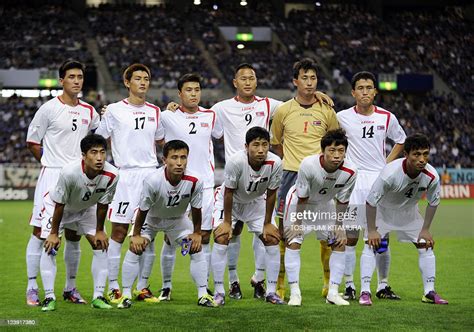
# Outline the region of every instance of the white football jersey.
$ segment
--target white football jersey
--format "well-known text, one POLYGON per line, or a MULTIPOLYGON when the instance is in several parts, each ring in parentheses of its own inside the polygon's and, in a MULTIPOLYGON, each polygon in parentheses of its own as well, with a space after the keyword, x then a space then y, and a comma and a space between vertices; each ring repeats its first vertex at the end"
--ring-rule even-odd
POLYGON ((225 176, 224 186, 231 189, 235 189, 233 196, 233 201, 237 203, 249 203, 258 200, 263 200, 267 189, 274 190, 279 188, 282 175, 282 161, 278 156, 268 151, 267 158, 260 170, 256 171, 252 169, 248 162, 247 151, 241 150, 232 156, 226 163, 224 172, 225 176))
POLYGON ((397 209, 401 210, 415 206, 425 193, 429 204, 436 207, 440 202, 440 183, 439 176, 434 168, 429 164, 426 165, 424 170, 414 179, 410 178, 406 172, 406 159, 402 158, 393 161, 386 165, 373 185, 367 199, 367 203, 373 206, 380 206, 392 209, 397 209))
POLYGON ((154 167, 158 166, 158 162, 156 152, 156 141, 163 139, 164 135, 161 123, 161 116, 159 107, 149 103, 139 106, 131 104, 125 99, 122 101, 108 105, 106 112, 102 118, 96 133, 111 139, 112 155, 116 166, 120 168, 154 167))
POLYGON ((105 205, 111 203, 114 196, 118 180, 118 170, 106 161, 103 171, 93 179, 89 179, 84 172, 84 161, 81 159, 68 164, 61 170, 58 181, 55 187, 50 190, 49 195, 52 200, 57 203, 65 204, 64 212, 76 213, 87 209, 99 203, 105 205))
POLYGON ((191 173, 199 175, 199 178, 203 183, 204 188, 213 188, 215 184, 214 181, 214 169, 215 167, 212 137, 218 138, 222 137, 222 131, 216 127, 216 115, 214 111, 205 109, 200 107, 198 112, 192 113, 188 113, 179 109, 175 112, 167 111, 161 113, 163 119, 161 119, 164 131, 164 138, 166 142, 178 139, 187 143, 189 147, 187 170, 191 173))
POLYGON ((405 133, 394 114, 384 109, 374 105, 375 110, 371 115, 367 116, 358 113, 355 106, 337 113, 337 118, 341 127, 346 131, 346 135, 349 143, 347 151, 346 158, 356 164, 359 171, 367 171, 380 172, 386 164, 385 142, 388 137, 398 144, 403 144, 406 138, 405 133))
POLYGON ((217 125, 223 127, 218 130, 223 130, 224 136, 225 157, 226 161, 235 153, 245 148, 245 137, 247 130, 255 126, 259 126, 269 130, 269 124, 277 108, 283 102, 268 98, 261 98, 255 96, 253 101, 249 103, 243 103, 236 97, 222 101, 214 105, 212 108, 216 113, 218 118, 217 125))
POLYGON ((151 177, 145 179, 139 205, 140 210, 144 211, 149 210, 148 216, 162 219, 177 218, 182 216, 187 213, 188 204, 195 208, 202 208, 202 200, 203 184, 198 178, 186 171, 178 185, 174 186, 170 183, 166 175, 166 166, 157 169, 151 177))
MULTIPOLYGON (((324 204, 335 198, 342 203, 348 203, 356 181, 357 171, 354 164, 347 160, 344 161, 335 172, 329 173, 324 169, 322 164, 324 159, 323 154, 316 154, 303 159, 298 172, 294 189, 299 198, 309 198, 309 203, 317 204, 319 203, 324 204)), ((288 205, 292 202, 287 202, 288 205)))
POLYGON ((28 128, 27 139, 27 143, 42 144, 43 151, 41 159, 42 166, 59 168, 81 157, 80 141, 92 130, 98 127, 100 119, 99 115, 92 106, 78 99, 78 104, 74 107, 64 104, 59 96, 43 104, 38 110, 28 128))

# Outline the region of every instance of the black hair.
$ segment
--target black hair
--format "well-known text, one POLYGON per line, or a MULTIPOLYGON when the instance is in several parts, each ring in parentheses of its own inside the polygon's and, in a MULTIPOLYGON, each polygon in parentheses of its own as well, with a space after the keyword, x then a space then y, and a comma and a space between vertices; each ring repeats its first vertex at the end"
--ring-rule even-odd
POLYGON ((372 80, 373 83, 375 88, 377 87, 377 83, 375 75, 373 73, 366 71, 362 71, 357 73, 352 77, 351 82, 352 90, 355 90, 356 82, 362 79, 368 80, 372 80))
POLYGON ((246 144, 248 145, 254 140, 258 138, 264 139, 265 140, 270 141, 270 135, 268 131, 265 128, 256 126, 249 129, 246 134, 246 144))
POLYGON ((299 74, 300 70, 303 70, 305 74, 308 70, 314 70, 316 74, 317 72, 317 65, 315 61, 313 59, 309 58, 304 58, 299 61, 295 62, 293 66, 293 77, 294 79, 298 79, 299 74))
POLYGON ((322 138, 321 141, 321 148, 323 153, 325 149, 328 146, 332 145, 333 143, 337 146, 342 144, 347 150, 348 144, 348 142, 346 134, 344 130, 340 128, 338 129, 328 131, 322 138))
POLYGON ((134 63, 125 69, 123 75, 123 80, 130 81, 132 77, 134 72, 139 71, 143 71, 147 73, 149 77, 150 80, 151 78, 151 72, 149 68, 145 65, 140 63, 134 63))
POLYGON ((58 70, 59 76, 59 78, 64 79, 67 71, 71 69, 80 69, 84 75, 85 70, 85 66, 81 62, 74 60, 70 59, 65 61, 60 65, 60 66, 58 70))
POLYGON ((188 154, 189 154, 189 147, 184 141, 180 140, 172 140, 165 143, 165 144, 163 148, 163 156, 166 158, 171 150, 177 150, 186 149, 188 154))
POLYGON ((189 74, 185 74, 179 78, 178 83, 178 90, 181 91, 184 84, 188 82, 195 82, 199 83, 200 88, 201 86, 201 77, 199 74, 191 73, 187 73, 189 74))
POLYGON ((429 138, 425 135, 420 133, 416 133, 407 137, 404 144, 404 150, 408 155, 411 151, 415 150, 422 149, 430 149, 430 145, 429 138))
POLYGON ((103 147, 107 152, 107 143, 106 139, 102 136, 97 134, 90 134, 86 136, 81 140, 80 145, 82 153, 86 154, 91 148, 99 146, 103 147))
POLYGON ((243 63, 239 64, 235 69, 234 72, 234 76, 236 76, 239 70, 244 69, 250 69, 254 71, 255 73, 255 69, 251 64, 247 63, 243 63))

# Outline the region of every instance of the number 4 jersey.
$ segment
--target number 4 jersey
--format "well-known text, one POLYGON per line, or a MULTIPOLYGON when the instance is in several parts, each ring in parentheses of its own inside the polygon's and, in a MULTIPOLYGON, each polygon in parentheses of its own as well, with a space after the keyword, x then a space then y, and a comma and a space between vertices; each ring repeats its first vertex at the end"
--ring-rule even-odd
POLYGON ((374 106, 374 111, 371 115, 367 116, 358 113, 355 106, 337 113, 337 118, 341 126, 346 132, 349 144, 347 151, 347 158, 356 164, 359 171, 367 171, 380 172, 386 164, 385 142, 388 137, 398 144, 403 144, 405 140, 406 136, 396 117, 390 111, 374 106))

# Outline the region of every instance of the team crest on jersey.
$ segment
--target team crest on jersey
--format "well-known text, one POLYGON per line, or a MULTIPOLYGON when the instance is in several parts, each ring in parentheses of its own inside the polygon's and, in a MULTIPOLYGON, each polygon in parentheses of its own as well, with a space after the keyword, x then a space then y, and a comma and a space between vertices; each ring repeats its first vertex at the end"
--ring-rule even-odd
POLYGON ((385 125, 378 125, 377 128, 377 130, 385 130, 385 125))
POLYGON ((155 118, 153 117, 148 117, 148 121, 151 122, 155 122, 155 118))
POLYGON ((210 127, 209 126, 209 125, 210 124, 201 122, 201 127, 206 128, 210 127))
POLYGON ((82 119, 82 124, 87 125, 89 124, 89 120, 87 119, 82 119))
POLYGON ((256 112, 256 116, 262 117, 265 116, 265 113, 260 111, 261 112, 256 112))
POLYGON ((315 122, 314 120, 312 124, 316 126, 320 126, 322 122, 319 120, 315 120, 315 122))

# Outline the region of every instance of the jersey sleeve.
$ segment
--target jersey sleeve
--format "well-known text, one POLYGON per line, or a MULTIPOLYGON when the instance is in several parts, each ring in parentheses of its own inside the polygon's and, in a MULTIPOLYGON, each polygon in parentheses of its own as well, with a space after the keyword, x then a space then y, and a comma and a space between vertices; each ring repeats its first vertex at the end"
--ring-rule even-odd
POLYGON ((45 134, 49 125, 49 121, 45 107, 41 106, 34 116, 34 117, 28 128, 27 137, 27 143, 33 143, 40 144, 45 134))
POLYGON ((238 187, 239 178, 241 173, 241 171, 239 167, 239 163, 234 160, 230 160, 230 161, 226 163, 224 171, 224 179, 225 187, 229 188, 230 189, 237 189, 238 187))
POLYGON ((222 138, 223 134, 223 127, 220 120, 218 114, 217 116, 217 112, 215 112, 215 121, 214 126, 212 129, 211 136, 217 139, 218 139, 222 138))
POLYGON ((356 171, 350 178, 343 189, 336 194, 336 199, 341 203, 345 204, 349 202, 351 194, 355 186, 356 179, 357 175, 356 171))
POLYGON ((203 186, 203 185, 202 181, 198 180, 194 192, 192 193, 190 203, 191 207, 196 208, 201 208, 202 206, 203 186))
POLYGON ((106 139, 110 137, 113 130, 113 126, 114 120, 113 115, 112 115, 110 110, 107 110, 101 119, 97 129, 95 133, 102 136, 106 139))
POLYGON ((98 201, 98 203, 106 205, 111 203, 115 194, 119 176, 117 175, 112 182, 107 188, 105 193, 98 201))
POLYGON ((300 168, 298 172, 297 177, 295 184, 297 194, 298 198, 308 198, 310 195, 310 183, 311 181, 309 169, 307 166, 308 163, 304 159, 301 164, 300 168))
POLYGON ((273 119, 273 116, 275 115, 277 108, 284 102, 270 98, 268 98, 270 105, 270 119, 273 119))
POLYGON ((387 132, 387 136, 391 139, 396 143, 398 144, 402 144, 405 142, 406 136, 406 135, 398 120, 394 115, 389 123, 387 132))
POLYGON ((387 182, 382 176, 379 176, 374 183, 368 195, 367 199, 367 203, 374 207, 375 207, 384 196, 389 190, 390 186, 387 182))
POLYGON ((440 191, 441 189, 439 176, 436 176, 435 180, 429 185, 426 196, 429 204, 431 206, 438 206, 440 203, 440 191))
POLYGON ((328 124, 327 122, 328 127, 327 129, 328 131, 338 129, 340 126, 335 112, 334 109, 328 106, 327 105, 328 110, 327 115, 328 113, 328 124))
POLYGON ((281 161, 277 161, 276 160, 274 169, 272 170, 270 182, 268 188, 268 189, 273 190, 274 190, 280 187, 282 176, 283 170, 282 163, 281 161))
POLYGON ((270 144, 274 145, 278 145, 283 143, 283 134, 284 128, 283 123, 284 113, 281 107, 278 107, 275 112, 272 123, 271 128, 271 137, 270 144))
POLYGON ((156 190, 153 188, 158 188, 160 187, 156 184, 155 186, 146 179, 144 180, 139 205, 139 209, 143 211, 147 211, 155 204, 156 198, 156 190))
POLYGON ((91 123, 90 122, 89 130, 93 130, 97 129, 100 123, 100 118, 101 118, 98 112, 97 112, 94 107, 93 109, 91 123))
POLYGON ((50 192, 50 196, 53 201, 60 204, 65 204, 69 201, 70 191, 67 185, 67 181, 65 173, 61 171, 56 185, 52 191, 50 192))
POLYGON ((164 139, 165 135, 165 132, 162 119, 162 115, 161 111, 157 111, 157 128, 155 132, 155 140, 160 140, 164 139))

